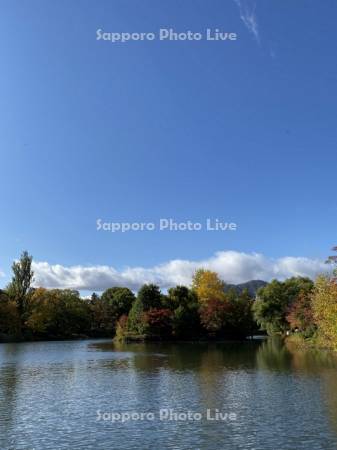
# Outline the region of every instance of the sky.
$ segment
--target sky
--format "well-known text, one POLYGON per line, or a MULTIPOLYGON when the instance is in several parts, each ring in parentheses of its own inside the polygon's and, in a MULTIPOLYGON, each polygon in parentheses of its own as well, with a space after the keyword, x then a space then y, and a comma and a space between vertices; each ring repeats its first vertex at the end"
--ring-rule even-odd
POLYGON ((188 284, 196 267, 204 267, 217 271, 225 281, 238 283, 253 279, 267 280, 295 275, 313 276, 327 269, 324 261, 337 241, 336 230, 337 213, 335 175, 337 160, 337 81, 336 38, 337 3, 333 0, 273 0, 211 0, 169 0, 77 0, 1 0, 0 43, 1 60, 0 83, 0 288, 10 281, 12 263, 25 249, 34 256, 35 285, 100 291, 110 286, 122 284, 136 290, 143 282, 154 282, 165 288, 178 283, 188 284), (170 28, 179 33, 189 30, 205 34, 207 29, 236 33, 238 39, 230 41, 177 41, 156 39, 160 30, 170 28), (112 33, 155 33, 155 40, 114 42, 97 38, 97 29, 112 33), (105 223, 155 223, 155 230, 120 232, 98 230, 97 219, 105 223), (158 229, 159 220, 168 218, 176 222, 202 223, 200 231, 171 231, 158 229), (237 231, 209 231, 205 226, 207 219, 237 224, 237 231))

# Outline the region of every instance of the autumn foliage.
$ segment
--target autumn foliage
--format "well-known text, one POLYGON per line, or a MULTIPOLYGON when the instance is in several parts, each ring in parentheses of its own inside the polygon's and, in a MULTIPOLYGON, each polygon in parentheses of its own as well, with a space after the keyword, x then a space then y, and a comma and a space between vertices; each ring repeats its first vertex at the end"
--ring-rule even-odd
MULTIPOLYGON (((202 269, 196 271, 191 287, 179 286, 171 288, 164 294, 156 284, 144 284, 136 294, 126 287, 114 287, 106 289, 101 295, 93 294, 90 299, 83 299, 78 291, 67 289, 49 289, 32 287, 33 273, 31 269, 32 257, 25 251, 20 260, 13 264, 13 277, 6 289, 0 291, 0 340, 26 339, 58 339, 82 337, 116 337, 122 340, 181 339, 243 338, 253 335, 259 329, 268 333, 286 335, 293 332, 314 340, 323 346, 337 349, 337 282, 334 276, 319 276, 315 283, 306 277, 293 277, 283 281, 273 280, 258 291, 257 298, 252 298, 247 291, 226 290, 226 286, 217 273, 202 269)), ((337 257, 329 257, 329 263, 337 264, 337 257)))
POLYGON ((288 308, 288 312, 286 318, 292 330, 295 330, 310 334, 310 330, 314 331, 313 330, 314 326, 314 320, 312 308, 312 295, 307 293, 308 292, 301 291, 291 306, 288 308))
POLYGON ((228 301, 217 299, 219 298, 212 298, 207 301, 208 302, 204 301, 200 308, 200 315, 201 323, 206 330, 210 333, 215 335, 220 333, 224 330, 225 326, 226 319, 231 309, 231 307, 228 301))
POLYGON ((326 346, 333 348, 337 350, 337 285, 335 281, 321 275, 316 282, 312 301, 313 311, 313 315, 315 322, 317 325, 320 341, 322 343, 326 346))

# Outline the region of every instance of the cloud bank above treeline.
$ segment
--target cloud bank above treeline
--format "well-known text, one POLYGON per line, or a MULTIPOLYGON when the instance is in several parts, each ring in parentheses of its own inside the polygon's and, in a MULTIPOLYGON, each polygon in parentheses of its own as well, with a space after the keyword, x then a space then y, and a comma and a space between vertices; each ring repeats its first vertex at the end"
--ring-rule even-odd
POLYGON ((329 273, 329 267, 322 260, 303 257, 284 257, 275 259, 256 253, 246 253, 234 251, 219 251, 210 258, 198 261, 183 260, 177 259, 151 267, 129 267, 119 270, 111 266, 104 265, 88 266, 74 266, 52 265, 47 262, 33 262, 33 269, 35 273, 35 286, 50 288, 66 288, 93 291, 102 291, 111 286, 124 286, 136 291, 145 283, 154 283, 165 289, 177 285, 190 285, 193 274, 198 268, 203 268, 217 272, 225 282, 236 284, 256 279, 267 281, 276 278, 281 280, 293 276, 307 276, 313 279, 319 273, 329 273))

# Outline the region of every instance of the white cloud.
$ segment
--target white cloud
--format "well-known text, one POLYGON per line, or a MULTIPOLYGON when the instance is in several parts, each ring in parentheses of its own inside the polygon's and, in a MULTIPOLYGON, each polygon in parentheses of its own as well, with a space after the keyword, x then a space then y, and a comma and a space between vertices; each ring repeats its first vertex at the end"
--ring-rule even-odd
POLYGON ((5 273, 0 269, 0 278, 5 277, 5 273))
POLYGON ((274 278, 283 279, 293 276, 308 276, 313 279, 318 273, 327 272, 328 268, 322 260, 303 257, 286 257, 275 259, 269 258, 261 254, 253 253, 251 254, 233 251, 220 251, 210 258, 198 261, 180 260, 172 260, 150 268, 138 267, 128 267, 122 270, 118 270, 110 266, 73 266, 67 267, 60 265, 51 265, 46 262, 33 262, 33 267, 35 274, 35 285, 51 288, 69 288, 81 290, 100 291, 112 286, 126 286, 136 291, 143 283, 156 283, 163 289, 179 284, 189 285, 195 270, 202 267, 217 272, 223 280, 229 283, 239 283, 254 279, 259 279, 268 281, 274 278))
POLYGON ((260 42, 259 31, 257 19, 255 11, 257 5, 249 0, 234 0, 239 7, 240 17, 246 27, 254 36, 258 43, 260 42))

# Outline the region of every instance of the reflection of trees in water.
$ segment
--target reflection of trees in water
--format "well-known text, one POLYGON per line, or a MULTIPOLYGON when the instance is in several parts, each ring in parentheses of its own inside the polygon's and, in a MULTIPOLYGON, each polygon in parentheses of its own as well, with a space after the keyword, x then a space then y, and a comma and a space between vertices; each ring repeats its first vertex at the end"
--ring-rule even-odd
POLYGON ((328 351, 323 350, 315 348, 301 349, 297 347, 290 342, 285 341, 285 346, 291 355, 292 359, 292 369, 310 374, 315 374, 320 375, 326 371, 333 369, 337 370, 337 356, 334 352, 328 351))
POLYGON ((282 339, 278 338, 264 340, 258 351, 256 355, 256 364, 258 369, 262 369, 284 371, 289 371, 291 367, 292 361, 292 357, 290 353, 284 345, 282 339))
POLYGON ((322 406, 327 412, 327 417, 330 423, 332 431, 337 435, 337 356, 335 352, 316 349, 299 349, 290 344, 287 344, 287 348, 291 352, 292 358, 292 366, 294 370, 306 375, 319 377, 321 384, 321 396, 322 406))
POLYGON ((261 346, 257 356, 257 363, 259 368, 282 371, 287 370, 297 374, 302 377, 310 377, 310 379, 316 379, 320 381, 321 393, 321 407, 327 411, 327 418, 329 419, 332 431, 337 435, 337 354, 331 351, 327 351, 313 348, 300 348, 288 341, 283 342, 281 339, 269 339, 261 346))
POLYGON ((160 403, 160 407, 172 407, 176 405, 187 407, 191 402, 199 408, 205 409, 218 407, 222 408, 223 404, 228 403, 228 398, 237 398, 237 390, 244 386, 247 381, 244 374, 255 369, 256 365, 256 353, 261 344, 261 341, 214 343, 207 342, 191 343, 162 343, 114 344, 114 350, 121 352, 130 352, 132 361, 131 366, 135 368, 132 383, 137 392, 138 400, 147 401, 151 399, 160 403), (192 395, 191 399, 185 398, 187 391, 192 395), (150 384, 146 381, 150 379, 150 384))
POLYGON ((329 369, 337 369, 337 355, 332 352, 311 348, 306 349, 300 348, 285 339, 285 341, 280 338, 269 338, 263 342, 256 355, 257 368, 262 369, 285 372, 283 371, 290 371, 301 372, 302 374, 315 375, 320 375, 329 369))
POLYGON ((164 407, 189 406, 192 402, 199 409, 222 407, 247 408, 252 400, 263 394, 275 397, 280 408, 284 408, 285 415, 291 401, 286 390, 283 392, 277 380, 268 386, 265 378, 258 378, 249 374, 265 371, 296 375, 300 378, 306 377, 310 383, 316 379, 318 383, 317 388, 322 387, 321 401, 322 411, 326 410, 333 430, 337 435, 337 355, 331 352, 312 349, 300 349, 278 338, 270 338, 263 341, 215 343, 166 343, 110 344, 109 351, 126 352, 130 357, 130 368, 134 369, 133 382, 137 391, 138 401, 158 404, 158 408, 164 407), (188 391, 192 398, 185 398, 188 391), (254 398, 254 392, 259 392, 254 398))
POLYGON ((1 421, 0 444, 0 448, 11 445, 10 438, 10 433, 17 414, 19 412, 17 406, 18 398, 17 394, 19 382, 20 368, 20 354, 22 351, 21 345, 15 344, 8 344, 4 345, 5 352, 14 362, 0 368, 0 413, 1 421))
POLYGON ((218 371, 229 370, 250 369, 255 367, 255 354, 260 345, 260 342, 249 341, 245 342, 239 342, 211 343, 207 342, 189 343, 155 343, 121 344, 117 343, 110 347, 110 351, 123 351, 132 353, 134 368, 140 370, 144 370, 148 372, 164 369, 168 369, 176 371, 187 372, 192 371, 212 375, 218 371))
POLYGON ((324 402, 328 411, 328 415, 333 432, 337 435, 337 374, 336 370, 326 370, 322 377, 323 382, 322 385, 322 390, 324 398, 324 402))
POLYGON ((95 344, 95 348, 105 351, 124 352, 132 358, 134 368, 141 371, 154 372, 166 369, 183 372, 193 371, 209 378, 216 376, 217 372, 259 369, 286 372, 294 370, 318 375, 324 369, 337 369, 337 355, 332 352, 312 349, 300 349, 288 342, 276 337, 258 341, 232 342, 165 343, 137 343, 133 344, 113 343, 95 344))

